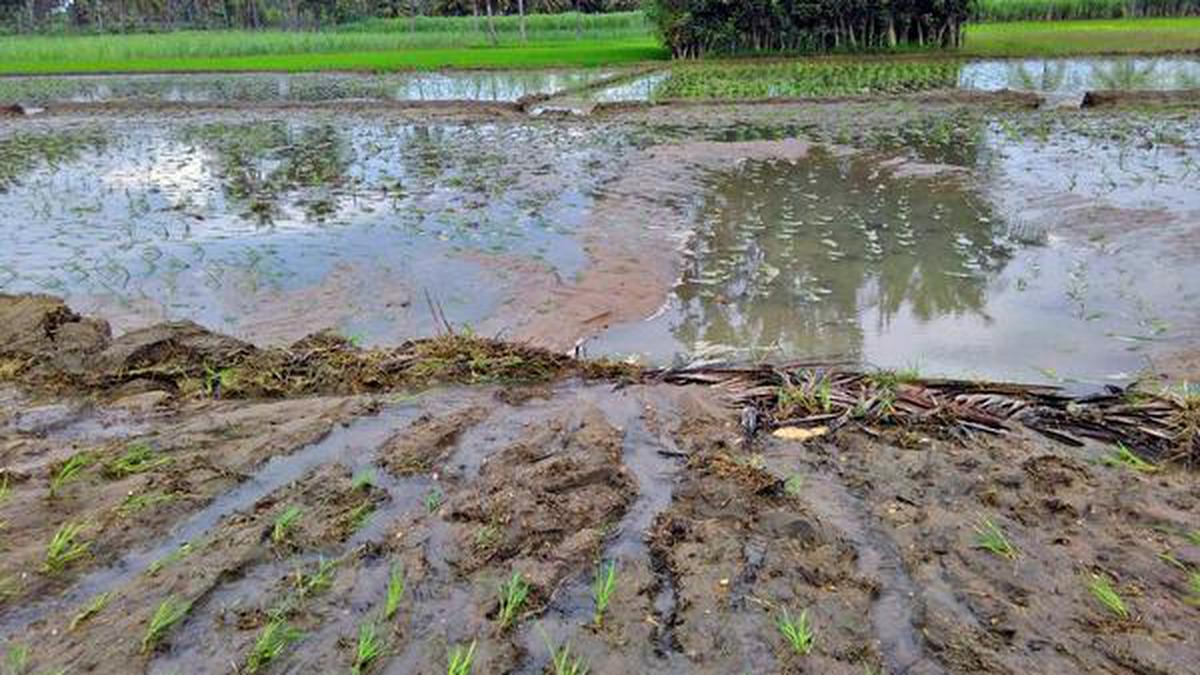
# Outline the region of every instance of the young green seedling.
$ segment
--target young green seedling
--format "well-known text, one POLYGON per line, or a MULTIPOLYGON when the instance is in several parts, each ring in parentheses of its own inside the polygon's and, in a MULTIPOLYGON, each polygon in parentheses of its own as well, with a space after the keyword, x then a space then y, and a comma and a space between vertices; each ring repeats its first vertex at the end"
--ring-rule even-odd
POLYGON ((247 659, 246 666, 243 672, 250 674, 257 673, 283 654, 289 645, 302 639, 303 635, 300 631, 290 626, 281 618, 274 618, 267 624, 259 635, 247 659))
POLYGON ((75 454, 66 461, 52 474, 49 487, 49 497, 53 499, 57 498, 63 488, 80 477, 84 469, 92 463, 92 456, 85 452, 75 454))
POLYGON ((387 620, 393 619, 399 608, 405 592, 405 580, 403 572, 399 565, 393 564, 390 570, 389 578, 387 586, 384 615, 387 620))
POLYGON ((602 626, 604 616, 610 604, 616 588, 617 576, 617 567, 615 561, 608 561, 599 566, 594 580, 592 590, 594 605, 593 624, 598 627, 602 626))
POLYGON ((793 652, 801 656, 809 655, 813 647, 815 637, 809 622, 806 611, 802 611, 794 621, 785 607, 782 614, 777 620, 777 628, 793 652))
POLYGON ((1089 587, 1091 594, 1110 612, 1121 620, 1126 620, 1131 616, 1124 601, 1113 587, 1110 580, 1105 575, 1093 575, 1089 587))
POLYGON ((975 529, 977 534, 975 547, 986 550, 998 556, 1013 560, 1017 559, 1018 553, 1005 534, 996 523, 989 518, 985 518, 975 529))
POLYGON ((1158 467, 1151 463, 1144 460, 1131 451, 1128 447, 1121 443, 1118 443, 1113 453, 1103 459, 1103 463, 1110 466, 1123 466, 1140 473, 1153 473, 1157 471, 1158 467))
POLYGON ((107 463, 104 468, 104 475, 113 479, 118 479, 146 472, 165 465, 171 462, 172 458, 157 456, 150 446, 144 443, 137 443, 130 446, 122 456, 107 463))
POLYGON ((497 619, 502 630, 510 627, 516 620, 528 597, 530 588, 519 572, 514 572, 513 576, 504 584, 500 588, 500 604, 497 619))
POLYGON ((456 645, 448 654, 448 658, 447 675, 469 675, 472 669, 476 650, 477 642, 473 640, 469 647, 464 648, 460 645, 456 645))
POLYGON ((293 505, 284 510, 281 514, 278 515, 274 522, 271 535, 272 542, 277 545, 283 545, 289 538, 291 533, 301 518, 303 513, 299 507, 293 505))
POLYGON ((141 653, 149 653, 159 645, 169 631, 186 616, 191 607, 191 603, 176 596, 169 596, 159 605, 151 619, 141 644, 141 653))
POLYGON ((90 543, 78 540, 85 526, 81 524, 68 522, 63 524, 57 531, 47 547, 43 571, 52 574, 61 572, 67 567, 87 555, 89 551, 90 543))
POLYGON ((572 653, 569 644, 564 644, 560 647, 555 647, 547 634, 543 631, 542 636, 551 657, 553 675, 587 675, 590 669, 586 661, 581 657, 572 653))
POLYGON ((361 675, 366 672, 369 667, 383 655, 384 649, 382 641, 379 636, 376 625, 370 621, 360 625, 354 662, 351 671, 353 675, 361 675))
POLYGON ((68 631, 73 631, 80 625, 86 622, 99 613, 107 606, 113 594, 112 592, 107 592, 96 596, 73 617, 68 627, 68 631))

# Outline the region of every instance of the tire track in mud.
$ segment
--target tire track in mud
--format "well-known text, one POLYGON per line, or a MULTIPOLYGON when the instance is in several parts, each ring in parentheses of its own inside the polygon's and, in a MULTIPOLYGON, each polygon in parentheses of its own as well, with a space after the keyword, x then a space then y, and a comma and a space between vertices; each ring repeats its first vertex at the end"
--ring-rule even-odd
POLYGON ((271 457, 258 471, 232 490, 217 497, 205 507, 175 526, 167 537, 151 547, 129 553, 112 565, 89 573, 64 592, 52 598, 9 611, 0 624, 0 635, 15 636, 51 613, 77 606, 88 599, 128 584, 152 565, 187 544, 204 538, 228 517, 251 508, 255 503, 322 467, 343 462, 344 457, 353 456, 358 447, 380 445, 400 427, 410 423, 422 409, 416 402, 406 402, 385 408, 373 416, 361 417, 344 426, 333 429, 322 439, 290 454, 271 457))
POLYGON ((877 583, 877 590, 871 605, 870 620, 887 672, 897 675, 944 675, 947 671, 925 652, 923 637, 919 634, 919 609, 912 604, 920 592, 908 574, 894 542, 870 522, 870 517, 861 501, 853 495, 833 476, 819 474, 805 475, 804 491, 807 505, 826 522, 840 531, 857 552, 856 566, 860 574, 877 583))

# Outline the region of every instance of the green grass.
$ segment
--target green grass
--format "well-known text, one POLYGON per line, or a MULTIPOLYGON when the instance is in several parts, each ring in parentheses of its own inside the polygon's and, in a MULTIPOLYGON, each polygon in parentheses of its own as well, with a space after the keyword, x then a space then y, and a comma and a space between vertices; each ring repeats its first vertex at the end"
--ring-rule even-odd
POLYGON ((986 550, 1000 557, 1015 560, 1018 555, 1017 550, 1009 540, 1001 528, 991 519, 985 518, 975 529, 977 534, 975 547, 986 550))
POLYGON ((593 583, 593 592, 594 608, 593 623, 598 627, 602 625, 603 619, 616 588, 617 574, 617 567, 615 561, 609 561, 599 566, 593 583))
POLYGON ((84 525, 77 523, 68 522, 63 524, 56 532, 47 547, 43 569, 46 573, 55 574, 61 572, 75 562, 83 558, 89 553, 90 543, 80 541, 80 535, 84 529, 84 525))
POLYGON ((803 611, 794 620, 785 607, 782 614, 777 620, 776 624, 779 631, 793 652, 800 656, 807 656, 813 648, 815 637, 808 619, 807 612, 803 611))
MULTIPOLYGON (((503 18, 500 45, 493 46, 485 33, 475 31, 470 17, 421 20, 416 32, 408 32, 406 21, 377 20, 320 32, 254 31, 188 31, 154 34, 78 36, 9 36, 0 41, 0 73, 196 72, 201 71, 366 71, 433 70, 445 68, 482 68, 501 69, 615 66, 669 58, 639 13, 609 16, 586 29, 583 39, 574 39, 573 18, 531 23, 530 42, 519 43, 511 17, 503 18)), ((1200 50, 1200 17, 1179 18, 973 24, 968 29, 966 46, 959 54, 975 56, 1019 56, 1188 51, 1200 50)))
POLYGON ((118 479, 152 470, 170 463, 172 458, 159 456, 149 445, 142 443, 135 443, 129 447, 123 455, 105 464, 104 471, 105 476, 114 479, 118 479))
POLYGON ((1103 605, 1108 611, 1121 620, 1129 619, 1130 613, 1124 601, 1114 588, 1108 577, 1101 575, 1093 575, 1089 586, 1089 590, 1095 599, 1103 605))
POLYGON ((11 642, 7 645, 5 657, 5 672, 20 675, 24 674, 28 670, 29 662, 29 648, 25 645, 14 642, 11 642))
POLYGON ((399 608, 405 592, 405 580, 403 571, 399 565, 393 564, 390 570, 386 593, 385 608, 384 615, 387 620, 393 619, 399 608))
POLYGON ((281 545, 287 542, 296 526, 299 522, 303 515, 303 511, 297 506, 294 505, 287 508, 277 516, 272 527, 271 538, 272 542, 277 545, 281 545))
POLYGON ((93 461, 93 457, 88 453, 82 452, 74 455, 64 462, 52 473, 49 485, 49 497, 53 499, 57 498, 64 487, 80 478, 83 472, 93 461))
POLYGON ((94 596, 80 611, 76 613, 70 622, 68 627, 68 631, 73 631, 80 625, 86 622, 101 612, 107 606, 113 595, 111 591, 94 596))
POLYGON ((1118 443, 1115 450, 1109 455, 1105 457, 1102 461, 1105 465, 1117 467, 1125 467, 1140 473, 1153 473, 1157 471, 1158 467, 1151 463, 1144 460, 1132 452, 1128 447, 1121 443, 1118 443))
POLYGON ((981 24, 968 27, 966 44, 963 53, 974 56, 1059 56, 1083 54, 1177 52, 1200 50, 1200 17, 1183 18, 1071 21, 1055 22, 1019 22, 996 24, 981 24))
POLYGON ((472 669, 476 652, 477 642, 473 640, 470 646, 465 648, 460 645, 456 645, 448 654, 447 675, 469 675, 472 669))
POLYGON ((1132 9, 1142 15, 1171 16, 1200 13, 1200 0, 1140 0, 1136 3, 1129 0, 978 0, 971 15, 980 21, 1032 21, 1094 19, 1117 19, 1129 16, 1132 9))
POLYGON ((149 653, 159 645, 171 628, 182 620, 190 610, 191 603, 176 596, 170 596, 159 605, 149 623, 141 644, 142 653, 149 653))
POLYGON ((530 587, 519 572, 514 572, 513 576, 499 588, 499 608, 497 619, 501 630, 511 627, 517 620, 530 592, 530 587))
POLYGON ((287 647, 301 639, 303 635, 300 631, 290 626, 281 618, 276 617, 269 622, 260 633, 247 659, 245 667, 242 672, 250 674, 258 673, 283 654, 287 647))
POLYGON ((368 670, 384 653, 384 646, 376 625, 370 621, 360 625, 354 660, 351 670, 352 675, 360 675, 368 670))

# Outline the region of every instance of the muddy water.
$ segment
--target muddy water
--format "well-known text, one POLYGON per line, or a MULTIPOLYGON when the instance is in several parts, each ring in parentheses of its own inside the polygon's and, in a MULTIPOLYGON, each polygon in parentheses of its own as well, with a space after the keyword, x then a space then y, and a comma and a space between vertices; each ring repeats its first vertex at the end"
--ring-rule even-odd
POLYGON ((760 125, 613 118, 586 121, 386 119, 305 111, 257 119, 226 113, 96 119, 53 116, 0 128, 0 289, 62 293, 79 310, 105 315, 118 332, 166 319, 186 319, 263 344, 289 342, 318 329, 330 329, 370 345, 436 332, 442 314, 454 325, 569 349, 581 338, 589 355, 631 355, 653 363, 716 358, 842 358, 929 373, 1091 383, 1125 380, 1194 345, 1200 325, 1192 308, 1200 294, 1195 233, 1200 217, 1194 190, 1200 132, 1193 121, 1124 114, 1073 116, 991 114, 949 131, 944 116, 914 114, 905 127, 879 123, 854 136, 839 128, 839 112, 792 109, 787 125, 766 109, 760 125))
POLYGON ((43 77, 0 77, 0 103, 49 104, 74 103, 151 103, 224 104, 322 102, 362 100, 385 101, 462 101, 511 102, 530 95, 548 95, 584 86, 613 75, 611 71, 588 70, 584 71, 492 71, 363 75, 359 74, 266 74, 132 75, 65 76, 43 77))

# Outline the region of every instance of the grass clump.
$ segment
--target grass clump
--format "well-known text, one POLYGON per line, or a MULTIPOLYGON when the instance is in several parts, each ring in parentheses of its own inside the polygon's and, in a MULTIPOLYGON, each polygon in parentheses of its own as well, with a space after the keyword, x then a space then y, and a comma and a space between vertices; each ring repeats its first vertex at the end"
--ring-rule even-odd
POLYGON ((386 593, 385 608, 384 615, 387 620, 393 619, 399 609, 402 600, 405 593, 406 585, 403 571, 399 565, 393 564, 390 570, 386 593))
POLYGON ((1089 590, 1095 599, 1099 602, 1112 614, 1121 620, 1129 620, 1130 614, 1127 605, 1114 588, 1106 575, 1093 575, 1089 586, 1089 590))
POLYGON ((351 532, 356 532, 361 529, 369 522, 375 511, 375 507, 373 503, 367 500, 352 509, 344 516, 344 522, 351 532))
POLYGON ((322 557, 318 562, 315 571, 311 574, 306 574, 300 569, 296 569, 296 585, 302 598, 318 594, 329 588, 332 584, 338 561, 328 560, 322 557))
POLYGON ((530 587, 519 572, 514 572, 513 576, 499 588, 499 608, 497 619, 502 630, 506 629, 513 625, 517 619, 528 598, 530 587))
POLYGON ((573 654, 568 643, 556 648, 544 634, 544 639, 550 654, 552 670, 554 675, 587 675, 590 669, 587 661, 580 656, 573 654))
POLYGON ((53 499, 57 498, 64 487, 80 478, 84 470, 94 461, 90 453, 82 452, 74 455, 65 461, 52 473, 49 486, 49 497, 53 499))
POLYGON ((815 637, 808 619, 807 611, 803 611, 794 620, 786 608, 776 622, 777 628, 793 652, 801 656, 807 656, 813 648, 815 637))
POLYGON ((292 644, 302 639, 303 635, 300 631, 289 625, 281 618, 276 617, 267 624, 257 638, 248 658, 243 672, 251 674, 257 673, 279 657, 292 644))
POLYGON ((104 468, 105 476, 112 479, 118 479, 146 472, 170 463, 172 458, 159 456, 150 446, 144 443, 137 443, 130 446, 123 455, 107 463, 104 468))
POLYGON ((9 482, 9 476, 6 474, 0 477, 0 504, 6 501, 11 493, 11 488, 9 482))
POLYGON ((997 524, 989 518, 984 518, 980 524, 975 527, 976 535, 975 548, 986 550, 998 556, 1014 561, 1018 556, 1017 550, 997 524))
POLYGON ((159 605, 149 623, 141 644, 141 653, 148 653, 155 649, 162 641, 170 630, 186 616, 191 607, 191 602, 172 595, 167 598, 159 605))
POLYGON ((287 508, 277 516, 274 522, 271 533, 271 539, 274 544, 278 545, 282 545, 288 541, 293 531, 303 515, 303 511, 297 506, 294 505, 287 508))
POLYGON ((593 584, 592 592, 594 603, 593 624, 598 627, 602 626, 604 616, 611 602, 612 597, 616 589, 617 579, 617 566, 613 560, 599 565, 593 584))
POLYGON ((351 669, 352 675, 360 675, 366 672, 368 668, 384 654, 384 648, 382 640, 379 636, 377 626, 372 622, 367 622, 360 625, 356 647, 355 658, 351 669))
POLYGON ((6 648, 5 661, 5 670, 6 674, 10 673, 14 675, 22 675, 27 672, 29 665, 29 648, 25 645, 14 642, 10 642, 6 648))
POLYGON ((68 627, 68 631, 72 631, 98 614, 107 606, 111 599, 113 594, 112 592, 106 592, 93 597, 71 620, 68 627))
POLYGON ((442 504, 444 499, 443 493, 439 490, 435 488, 425 495, 424 500, 424 504, 427 512, 432 514, 438 510, 442 504))
POLYGON ((462 645, 457 645, 449 652, 448 656, 447 675, 469 675, 473 667, 477 644, 476 640, 472 642, 466 649, 462 645))
POLYGON ((1125 467, 1140 473, 1153 473, 1159 470, 1157 466, 1143 459, 1131 451, 1127 446, 1122 443, 1117 443, 1115 450, 1102 460, 1105 465, 1117 467, 1125 467))
POLYGON ((125 518, 133 515, 149 507, 172 502, 179 496, 174 493, 153 492, 144 494, 130 495, 115 509, 119 517, 125 518))
POLYGON ((80 541, 80 535, 84 529, 84 524, 66 522, 58 529, 48 545, 43 566, 43 571, 53 574, 61 572, 72 564, 89 554, 90 542, 80 541))
POLYGON ((377 484, 378 477, 374 469, 365 469, 355 473, 352 479, 351 489, 357 491, 366 490, 373 487, 377 484))

